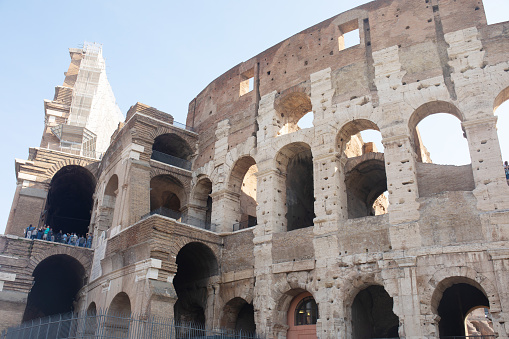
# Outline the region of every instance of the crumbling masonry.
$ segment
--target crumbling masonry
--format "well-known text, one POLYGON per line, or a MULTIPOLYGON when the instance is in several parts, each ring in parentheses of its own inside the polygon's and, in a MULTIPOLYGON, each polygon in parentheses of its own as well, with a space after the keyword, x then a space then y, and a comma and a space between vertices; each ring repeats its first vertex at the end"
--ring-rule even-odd
POLYGON ((253 330, 268 338, 289 338, 305 333, 321 338, 360 338, 383 337, 432 338, 449 335, 465 335, 463 321, 469 310, 489 307, 496 336, 509 338, 509 189, 504 177, 494 110, 509 97, 509 22, 487 25, 481 0, 377 0, 341 14, 298 33, 221 75, 191 101, 185 126, 176 123, 170 115, 140 103, 131 107, 124 122, 119 120, 112 96, 101 95, 102 104, 92 104, 98 91, 111 94, 99 59, 84 61, 101 51, 95 44, 71 52, 72 61, 63 86, 57 87, 54 100, 45 102, 46 126, 40 147, 30 148, 28 160, 16 160, 17 188, 5 235, 0 238, 0 320, 3 328, 37 317, 70 310, 93 312, 98 309, 151 314, 219 327, 253 330), (416 127, 421 120, 438 112, 456 116, 467 140, 472 164, 458 167, 431 164, 416 127), (28 224, 41 225, 46 223, 63 232, 94 233, 93 250, 22 238, 28 224), (383 154, 364 143, 359 133, 369 128, 380 132, 383 138, 383 154), (55 296, 51 308, 44 300, 46 284, 71 287, 65 296, 55 296), (48 274, 48 267, 72 267, 60 281, 48 274), (345 48, 343 36, 352 31, 360 37, 359 44, 345 48), (299 129, 298 120, 312 111, 314 127, 299 129), (86 72, 95 81, 82 87, 86 72), (105 135, 112 140, 101 149, 105 135), (310 315, 300 319, 300 309, 310 315))

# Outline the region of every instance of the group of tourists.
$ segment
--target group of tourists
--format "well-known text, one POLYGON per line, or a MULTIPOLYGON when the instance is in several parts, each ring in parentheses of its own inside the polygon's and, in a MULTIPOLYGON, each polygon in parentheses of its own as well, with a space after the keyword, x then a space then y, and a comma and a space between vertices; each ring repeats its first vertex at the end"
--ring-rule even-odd
POLYGON ((92 234, 88 233, 85 236, 74 233, 63 233, 62 230, 56 233, 48 226, 41 227, 37 229, 30 224, 25 230, 25 238, 43 240, 76 246, 82 247, 91 248, 93 238, 92 234))

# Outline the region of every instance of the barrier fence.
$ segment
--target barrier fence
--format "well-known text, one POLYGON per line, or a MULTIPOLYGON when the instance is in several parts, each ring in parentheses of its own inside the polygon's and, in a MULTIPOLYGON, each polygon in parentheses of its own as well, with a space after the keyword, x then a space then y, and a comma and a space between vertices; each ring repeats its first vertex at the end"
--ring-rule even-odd
POLYGON ((202 324, 184 323, 175 323, 172 319, 147 315, 130 315, 99 311, 93 314, 89 313, 71 313, 59 314, 26 322, 18 326, 6 329, 1 334, 0 339, 59 339, 68 338, 77 339, 81 338, 94 339, 118 339, 122 338, 135 339, 141 338, 146 339, 179 338, 198 339, 262 339, 252 333, 245 332, 228 329, 207 329, 202 324))

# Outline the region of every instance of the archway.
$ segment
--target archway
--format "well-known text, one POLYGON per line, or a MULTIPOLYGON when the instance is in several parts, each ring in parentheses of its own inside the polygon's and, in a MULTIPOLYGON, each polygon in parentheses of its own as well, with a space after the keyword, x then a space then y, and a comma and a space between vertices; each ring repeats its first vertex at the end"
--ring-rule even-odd
POLYGON ((199 325, 205 325, 205 314, 207 303, 207 289, 209 278, 218 274, 218 265, 216 257, 209 247, 199 242, 191 242, 183 247, 178 253, 176 258, 177 272, 173 281, 174 286, 178 299, 175 305, 174 311, 176 323, 183 322, 193 323, 199 325))
POLYGON ((179 220, 181 216, 182 203, 186 201, 183 184, 177 179, 170 175, 159 175, 151 179, 150 184, 150 207, 151 213, 156 213, 179 220))
POLYGON ((116 201, 116 197, 118 193, 118 177, 115 173, 110 179, 107 184, 104 192, 103 201, 101 208, 102 216, 104 219, 104 229, 108 229, 112 226, 113 220, 116 201))
POLYGON ((288 316, 287 323, 289 327, 287 337, 289 339, 306 338, 310 339, 317 338, 316 333, 316 323, 319 318, 318 307, 311 293, 307 292, 303 292, 295 297, 290 304, 288 311, 288 316))
POLYGON ((275 108, 278 115, 277 120, 279 123, 279 130, 277 135, 282 135, 291 133, 300 130, 298 123, 305 115, 310 114, 311 116, 309 120, 312 120, 312 104, 308 94, 301 92, 290 92, 292 93, 284 94, 275 100, 275 108))
POLYGON ((347 214, 349 219, 378 215, 387 213, 389 204, 387 188, 387 177, 386 175, 383 148, 381 142, 382 136, 377 125, 372 121, 364 119, 358 119, 346 123, 341 129, 337 136, 336 140, 337 150, 341 158, 348 158, 341 172, 344 179, 347 204, 346 203, 347 214))
POLYGON ((253 305, 248 303, 242 298, 236 297, 229 301, 225 306, 223 310, 223 315, 221 321, 221 326, 225 328, 230 329, 246 334, 250 333, 254 334, 256 331, 256 326, 254 318, 254 309, 253 305))
POLYGON ((231 209, 236 214, 231 216, 235 219, 232 220, 234 230, 237 230, 255 226, 257 223, 256 209, 257 205, 256 197, 257 189, 257 177, 256 179, 257 168, 255 160, 249 155, 238 160, 233 167, 228 184, 228 188, 236 200, 232 202, 235 206, 231 209))
POLYGON ((212 192, 212 182, 207 178, 201 178, 197 183, 192 194, 190 203, 188 207, 188 214, 186 219, 187 223, 203 228, 207 229, 211 229, 211 222, 213 203, 212 198, 210 195, 212 192))
POLYGON ((70 165, 62 168, 55 174, 51 181, 46 206, 47 213, 45 223, 51 227, 54 233, 61 231, 64 233, 75 233, 79 235, 85 235, 88 231, 93 203, 93 196, 96 184, 95 178, 88 170, 83 167, 75 165, 70 165))
POLYGON ((35 268, 32 274, 34 278, 34 282, 28 296, 27 303, 23 318, 23 322, 38 318, 61 313, 72 312, 74 309, 74 303, 77 292, 82 288, 85 282, 85 270, 79 261, 70 256, 62 254, 58 254, 49 257, 40 262, 35 268))
POLYGON ((393 300, 386 291, 383 286, 372 285, 358 292, 351 306, 352 331, 352 339, 359 339, 382 338, 392 338, 399 337, 398 331, 399 323, 399 318, 393 313, 393 300))
POLYGON ((467 278, 459 277, 452 277, 441 282, 437 287, 432 298, 435 302, 433 307, 440 318, 438 325, 440 337, 447 336, 465 336, 465 321, 468 314, 473 310, 480 307, 489 309, 489 301, 481 286, 475 282, 467 278))
POLYGON ((191 162, 189 161, 194 152, 192 149, 184 139, 177 135, 172 133, 166 133, 155 138, 152 148, 152 152, 151 159, 163 162, 175 166, 189 170, 191 170, 191 162))
POLYGON ((387 180, 383 153, 372 153, 371 155, 363 156, 359 159, 361 161, 349 170, 349 163, 345 167, 345 181, 347 193, 348 217, 350 219, 387 213, 388 201, 383 194, 387 191, 387 180))
POLYGON ((107 314, 106 325, 105 323, 107 338, 128 338, 129 334, 129 328, 131 313, 131 304, 129 296, 124 292, 120 292, 113 298, 108 309, 107 314))
POLYGON ((92 302, 87 309, 86 314, 86 320, 85 325, 84 334, 86 338, 93 338, 97 329, 97 308, 95 302, 92 302))
POLYGON ((301 142, 296 142, 285 146, 280 150, 276 156, 276 165, 281 173, 286 173, 286 183, 285 192, 287 231, 313 226, 315 216, 314 211, 314 192, 313 169, 313 159, 310 146, 301 142))
MULTIPOLYGON (((509 126, 509 87, 507 87, 495 98, 494 107, 494 113, 497 117, 497 131, 502 158, 503 162, 509 161, 509 133, 507 133, 507 126, 509 126)), ((509 185, 509 172, 506 175, 506 180, 509 185)))

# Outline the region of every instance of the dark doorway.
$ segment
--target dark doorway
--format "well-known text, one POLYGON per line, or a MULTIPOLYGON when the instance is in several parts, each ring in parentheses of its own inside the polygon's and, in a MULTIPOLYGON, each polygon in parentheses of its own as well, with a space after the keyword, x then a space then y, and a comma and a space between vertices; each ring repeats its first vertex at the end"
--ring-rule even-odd
POLYGON ((253 305, 248 303, 242 298, 236 297, 228 302, 225 306, 223 311, 223 315, 221 321, 221 326, 230 329, 234 329, 238 332, 247 333, 256 333, 256 327, 254 319, 254 309, 253 305))
POLYGON ((45 223, 51 227, 54 233, 58 233, 60 230, 64 233, 75 233, 79 235, 85 235, 88 231, 93 203, 93 195, 96 184, 95 178, 88 170, 83 167, 75 165, 71 165, 62 168, 55 174, 51 182, 47 200, 46 208, 47 214, 45 223))
POLYGON ((359 292, 355 298, 352 307, 352 339, 359 339, 382 338, 392 338, 399 337, 398 331, 399 323, 399 318, 393 312, 393 300, 382 286, 373 285, 359 292))
POLYGON ((468 314, 473 308, 481 306, 489 309, 489 301, 485 294, 475 287, 469 284, 463 283, 459 283, 453 285, 445 290, 440 301, 438 309, 438 315, 440 316, 439 329, 440 337, 447 336, 465 336, 465 319, 468 314))
POLYGON ((39 263, 33 272, 34 282, 33 286, 28 296, 27 304, 22 321, 27 321, 38 318, 56 314, 69 312, 73 311, 73 304, 76 294, 83 287, 85 280, 85 270, 81 264, 71 256, 65 255, 53 255, 39 263))
POLYGON ((176 258, 176 263, 178 267, 176 275, 173 282, 178 298, 177 302, 174 309, 176 322, 187 322, 199 325, 205 325, 205 311, 207 303, 207 286, 209 277, 213 276, 218 274, 218 265, 215 255, 209 247, 201 243, 193 242, 184 246, 179 252, 176 258))

